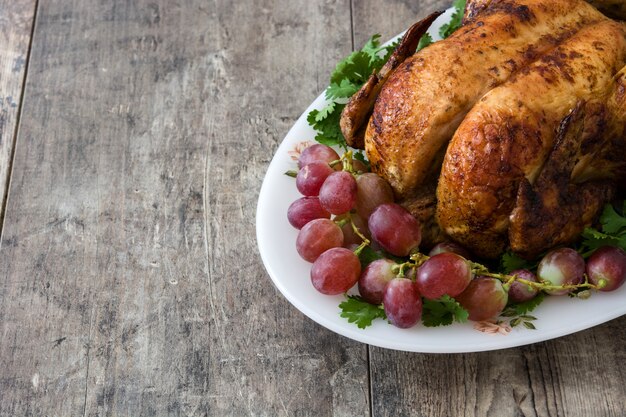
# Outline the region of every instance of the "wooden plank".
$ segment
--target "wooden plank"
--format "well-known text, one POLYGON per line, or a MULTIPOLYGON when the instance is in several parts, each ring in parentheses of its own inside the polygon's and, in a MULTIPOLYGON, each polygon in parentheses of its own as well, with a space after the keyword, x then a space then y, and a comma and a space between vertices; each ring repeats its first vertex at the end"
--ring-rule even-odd
POLYGON ((366 347, 331 333, 304 317, 277 293, 261 264, 254 239, 255 205, 264 171, 275 149, 300 112, 321 91, 336 60, 350 51, 349 1, 292 2, 288 0, 239 2, 161 1, 68 2, 53 0, 40 3, 2 246, 0 270, 0 415, 368 415, 367 354, 366 347))
MULTIPOLYGON (((553 416, 622 416, 625 411, 622 399, 626 393, 626 372, 622 366, 626 353, 623 347, 626 340, 626 316, 589 330, 551 341, 523 347, 492 352, 457 355, 417 354, 370 348, 372 407, 373 416, 553 416)), ((355 45, 360 46, 374 33, 381 33, 383 39, 387 39, 407 28, 410 24, 434 10, 447 8, 452 1, 400 2, 380 2, 368 0, 354 3, 355 45)))
POLYGON ((36 4, 36 0, 0 0, 0 232, 4 211, 6 194, 9 181, 11 162, 15 140, 16 127, 25 77, 31 36, 36 4))
POLYGON ((369 0, 353 2, 353 14, 354 40, 356 48, 364 45, 371 36, 375 33, 381 34, 381 40, 386 41, 406 30, 412 25, 432 12, 439 10, 445 10, 451 6, 453 0, 422 0, 418 1, 410 0, 397 0, 390 2, 378 2, 369 0))
POLYGON ((623 383, 626 378, 626 372, 621 364, 626 358, 623 347, 626 340, 626 316, 592 329, 554 340, 518 348, 483 353, 448 355, 416 354, 371 348, 372 410, 374 416, 414 415, 419 416, 557 416, 623 416, 625 411, 623 399, 626 392, 623 383))

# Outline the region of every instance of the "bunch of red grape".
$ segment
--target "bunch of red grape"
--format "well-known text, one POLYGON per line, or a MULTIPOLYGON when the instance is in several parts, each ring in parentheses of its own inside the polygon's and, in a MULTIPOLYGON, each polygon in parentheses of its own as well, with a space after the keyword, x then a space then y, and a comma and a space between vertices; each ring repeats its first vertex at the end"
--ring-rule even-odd
POLYGON ((408 328, 416 324, 421 318, 424 300, 437 300, 445 296, 455 299, 469 314, 469 319, 479 321, 497 317, 510 302, 519 303, 529 301, 542 291, 553 296, 576 292, 580 295, 589 289, 611 291, 621 286, 626 279, 626 253, 617 247, 604 247, 596 251, 586 262, 578 252, 567 247, 549 252, 540 262, 536 275, 528 269, 517 270, 507 275, 491 273, 483 266, 470 261, 471 253, 456 243, 446 242, 436 245, 427 256, 417 252, 421 241, 421 225, 406 209, 395 203, 391 187, 382 177, 368 171, 366 165, 347 152, 341 157, 330 147, 318 143, 305 149, 299 158, 296 185, 303 197, 292 203, 288 210, 288 220, 299 231, 295 246, 301 257, 312 264, 310 277, 313 287, 323 294, 333 295, 345 293, 357 284, 361 298, 372 305, 383 305, 388 320, 397 327, 408 328), (359 256, 368 245, 386 255, 362 268, 359 256))

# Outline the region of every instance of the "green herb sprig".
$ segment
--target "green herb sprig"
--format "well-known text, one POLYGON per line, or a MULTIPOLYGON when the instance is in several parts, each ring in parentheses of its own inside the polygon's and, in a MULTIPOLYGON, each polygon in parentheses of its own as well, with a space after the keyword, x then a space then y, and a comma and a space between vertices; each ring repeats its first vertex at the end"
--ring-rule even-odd
POLYGON ((584 258, 588 257, 597 249, 606 245, 619 247, 626 251, 626 202, 625 200, 620 214, 610 203, 606 205, 600 217, 601 230, 590 228, 586 228, 582 234, 583 240, 579 250, 584 258))

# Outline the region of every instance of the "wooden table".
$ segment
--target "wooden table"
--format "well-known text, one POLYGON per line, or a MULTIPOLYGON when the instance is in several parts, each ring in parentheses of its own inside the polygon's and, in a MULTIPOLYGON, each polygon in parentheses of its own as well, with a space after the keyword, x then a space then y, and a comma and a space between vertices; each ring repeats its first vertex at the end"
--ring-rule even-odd
POLYGON ((77 1, 0 0, 0 193, 3 219, 0 258, 0 416, 174 415, 257 416, 626 416, 626 316, 575 335, 520 348, 473 354, 438 355, 405 353, 367 346, 339 336, 314 323, 289 304, 273 286, 261 262, 255 240, 255 207, 263 176, 277 146, 301 112, 321 92, 335 63, 377 31, 385 40, 433 10, 447 7, 450 1, 293 0, 202 1, 198 0, 77 1))

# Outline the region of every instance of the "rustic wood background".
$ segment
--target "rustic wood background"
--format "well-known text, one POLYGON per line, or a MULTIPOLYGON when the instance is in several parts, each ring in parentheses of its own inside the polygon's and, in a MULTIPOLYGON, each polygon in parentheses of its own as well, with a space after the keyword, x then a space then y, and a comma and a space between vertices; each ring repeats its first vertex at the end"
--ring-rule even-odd
POLYGON ((375 32, 389 38, 432 10, 449 7, 450 0, 321 0, 307 1, 275 0, 216 1, 184 0, 45 0, 0 0, 0 186, 2 221, 0 259, 0 416, 202 415, 221 416, 622 416, 626 415, 626 316, 571 336, 516 349, 464 355, 413 354, 370 347, 331 333, 302 315, 277 292, 263 268, 254 239, 256 201, 265 170, 282 138, 306 106, 321 92, 335 63, 375 32))

